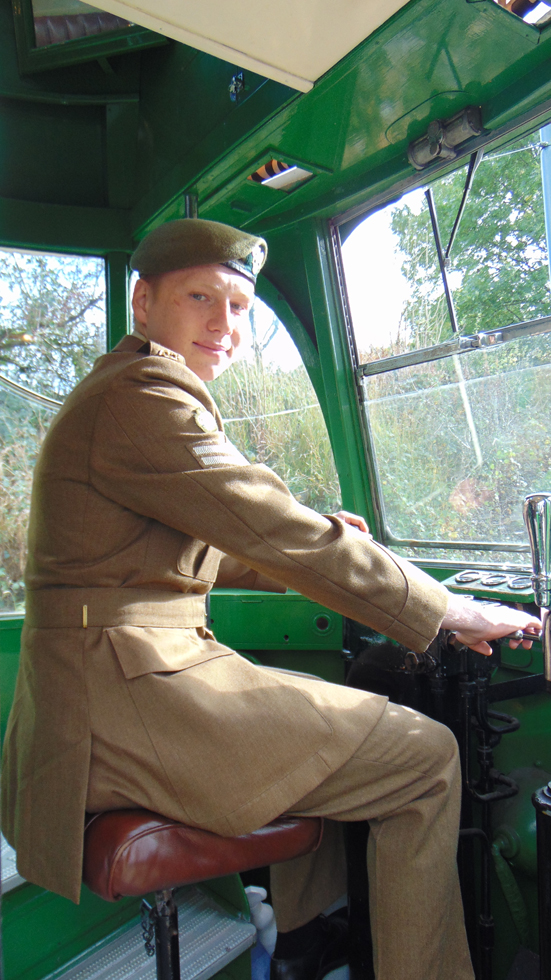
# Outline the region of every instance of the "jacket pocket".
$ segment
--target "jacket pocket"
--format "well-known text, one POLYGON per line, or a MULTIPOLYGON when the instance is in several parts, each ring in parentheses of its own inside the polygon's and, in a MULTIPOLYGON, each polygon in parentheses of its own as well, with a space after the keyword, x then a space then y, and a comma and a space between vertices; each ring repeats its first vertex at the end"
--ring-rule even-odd
POLYGON ((132 679, 151 673, 170 673, 180 671, 220 657, 233 655, 233 651, 220 645, 201 639, 194 628, 182 628, 122 626, 105 629, 108 635, 126 679, 132 679))
POLYGON ((222 553, 214 548, 188 536, 179 554, 177 566, 181 574, 196 581, 212 585, 216 580, 222 553))

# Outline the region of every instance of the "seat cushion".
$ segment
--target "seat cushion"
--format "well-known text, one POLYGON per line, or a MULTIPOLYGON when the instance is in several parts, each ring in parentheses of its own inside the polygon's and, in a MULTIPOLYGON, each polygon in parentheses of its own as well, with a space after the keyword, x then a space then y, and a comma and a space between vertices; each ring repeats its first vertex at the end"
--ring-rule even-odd
POLYGON ((85 832, 83 880, 91 890, 106 900, 114 901, 124 896, 140 896, 156 890, 176 887, 284 861, 303 855, 317 848, 321 839, 323 822, 320 818, 282 817, 252 833, 239 837, 225 838, 208 831, 187 826, 143 809, 103 812, 92 819, 85 832))

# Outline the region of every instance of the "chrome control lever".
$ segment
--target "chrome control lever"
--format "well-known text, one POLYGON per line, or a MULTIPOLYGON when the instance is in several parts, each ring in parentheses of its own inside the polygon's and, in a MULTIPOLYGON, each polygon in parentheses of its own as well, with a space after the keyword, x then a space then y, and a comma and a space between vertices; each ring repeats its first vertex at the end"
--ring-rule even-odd
POLYGON ((531 546, 533 571, 532 582, 536 604, 541 608, 549 609, 551 605, 551 493, 535 493, 529 495, 525 498, 523 512, 531 546))
POLYGON ((542 628, 541 638, 544 657, 544 669, 547 689, 551 694, 551 617, 549 613, 551 606, 551 493, 534 493, 525 497, 523 512, 531 546, 533 571, 532 580, 535 602, 541 610, 542 628))

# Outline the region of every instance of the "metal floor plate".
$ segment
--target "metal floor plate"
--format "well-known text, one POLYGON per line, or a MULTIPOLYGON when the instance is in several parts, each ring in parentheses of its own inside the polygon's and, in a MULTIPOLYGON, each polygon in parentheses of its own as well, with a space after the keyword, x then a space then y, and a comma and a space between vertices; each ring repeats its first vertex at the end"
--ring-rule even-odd
MULTIPOLYGON (((206 895, 197 888, 191 886, 180 891, 177 897, 180 942, 181 980, 207 980, 254 943, 256 932, 254 925, 226 914, 206 895)), ((146 956, 143 942, 141 925, 137 924, 114 940, 102 946, 62 974, 56 973, 56 980, 154 980, 156 975, 155 958, 146 956)))

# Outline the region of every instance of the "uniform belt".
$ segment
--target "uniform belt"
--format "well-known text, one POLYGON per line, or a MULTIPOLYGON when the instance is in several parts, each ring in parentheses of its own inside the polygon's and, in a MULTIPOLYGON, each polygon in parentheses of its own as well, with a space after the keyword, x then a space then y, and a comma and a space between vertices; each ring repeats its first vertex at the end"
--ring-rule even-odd
POLYGON ((106 627, 123 625, 181 627, 200 627, 206 624, 205 595, 188 594, 127 588, 61 588, 59 589, 27 590, 25 620, 27 626, 42 628, 106 627))

